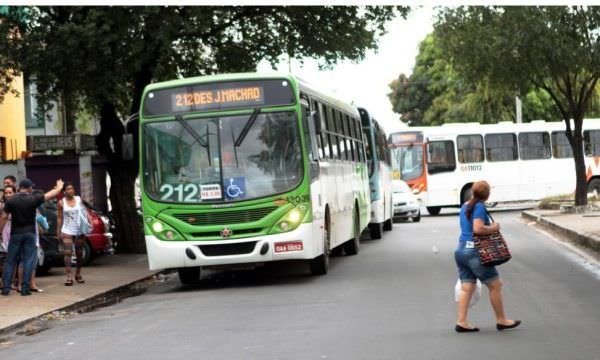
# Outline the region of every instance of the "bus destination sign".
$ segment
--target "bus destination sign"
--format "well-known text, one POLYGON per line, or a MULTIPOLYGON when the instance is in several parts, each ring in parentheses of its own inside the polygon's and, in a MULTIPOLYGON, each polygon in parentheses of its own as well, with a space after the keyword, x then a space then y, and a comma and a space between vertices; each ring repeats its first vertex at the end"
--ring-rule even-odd
POLYGON ((295 104, 296 100, 294 90, 290 82, 284 79, 267 79, 263 80, 253 79, 253 80, 201 83, 154 90, 146 93, 143 103, 143 116, 167 115, 181 113, 207 111, 289 105, 295 104))
POLYGON ((235 106, 250 105, 250 106, 255 104, 260 105, 264 104, 264 90, 262 86, 254 86, 250 87, 245 87, 222 89, 209 89, 204 91, 186 92, 176 93, 172 95, 172 108, 174 112, 189 111, 194 107, 197 109, 209 108, 215 104, 221 104, 227 107, 231 105, 235 106))

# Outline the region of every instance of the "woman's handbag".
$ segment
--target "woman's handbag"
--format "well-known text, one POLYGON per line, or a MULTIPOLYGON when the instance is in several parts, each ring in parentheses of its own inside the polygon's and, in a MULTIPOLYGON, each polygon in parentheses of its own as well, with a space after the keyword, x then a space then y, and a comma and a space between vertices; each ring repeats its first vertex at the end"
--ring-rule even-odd
MULTIPOLYGON (((473 234, 474 244, 478 251, 482 266, 494 266, 502 264, 510 260, 512 256, 511 255, 505 240, 500 232, 497 231, 490 234, 483 235, 473 234)), ((487 213, 487 214, 493 222, 493 218, 487 213)))
POLYGON ((79 217, 80 221, 79 222, 80 232, 85 235, 89 234, 92 230, 92 225, 87 215, 87 210, 86 208, 80 200, 79 213, 79 217))

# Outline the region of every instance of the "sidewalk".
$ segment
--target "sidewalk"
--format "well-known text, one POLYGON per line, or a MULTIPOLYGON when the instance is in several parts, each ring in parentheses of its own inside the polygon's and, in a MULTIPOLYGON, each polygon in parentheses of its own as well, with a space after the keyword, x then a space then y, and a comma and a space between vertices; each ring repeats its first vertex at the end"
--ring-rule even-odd
POLYGON ((96 259, 88 266, 83 268, 82 273, 85 283, 81 284, 75 283, 71 287, 64 286, 65 276, 63 267, 52 268, 48 275, 37 278, 37 285, 44 291, 40 293, 34 293, 30 296, 23 297, 16 291, 11 291, 10 296, 0 296, 0 334, 11 331, 43 315, 58 311, 74 311, 85 306, 91 299, 102 297, 134 283, 152 276, 157 272, 148 271, 147 258, 145 254, 121 254, 109 256, 101 256, 96 259))
POLYGON ((600 212, 595 212, 584 214, 563 214, 558 210, 540 210, 535 209, 522 212, 522 217, 531 221, 534 221, 548 230, 552 231, 580 246, 600 252, 600 212))

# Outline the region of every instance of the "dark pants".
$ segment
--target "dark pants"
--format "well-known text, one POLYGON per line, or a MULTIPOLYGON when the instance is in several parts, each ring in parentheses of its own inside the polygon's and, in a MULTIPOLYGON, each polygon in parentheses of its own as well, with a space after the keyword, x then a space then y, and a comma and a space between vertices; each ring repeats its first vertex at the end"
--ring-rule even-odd
POLYGON ((3 289, 5 292, 10 290, 14 271, 18 264, 18 259, 21 259, 23 266, 23 281, 21 285, 21 291, 27 292, 30 288, 30 281, 33 269, 34 262, 30 260, 36 256, 36 248, 35 233, 23 233, 21 234, 11 234, 8 250, 6 263, 3 272, 3 289))

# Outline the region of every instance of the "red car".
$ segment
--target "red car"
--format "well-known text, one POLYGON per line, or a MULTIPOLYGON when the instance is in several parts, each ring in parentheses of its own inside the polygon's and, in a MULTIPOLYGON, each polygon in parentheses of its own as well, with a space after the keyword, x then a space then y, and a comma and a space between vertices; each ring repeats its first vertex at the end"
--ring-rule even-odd
MULTIPOLYGON (((86 236, 83 249, 83 265, 87 265, 97 256, 103 254, 110 254, 114 253, 114 247, 112 230, 114 226, 109 217, 103 214, 84 201, 86 207, 90 218, 92 222, 92 231, 86 236)), ((41 249, 38 264, 38 273, 41 274, 47 273, 52 266, 64 266, 64 258, 62 254, 59 250, 58 241, 56 237, 57 207, 55 199, 44 203, 41 210, 42 214, 46 217, 50 229, 40 237, 40 245, 41 249)), ((73 261, 75 264, 75 255, 73 251, 73 261)))

